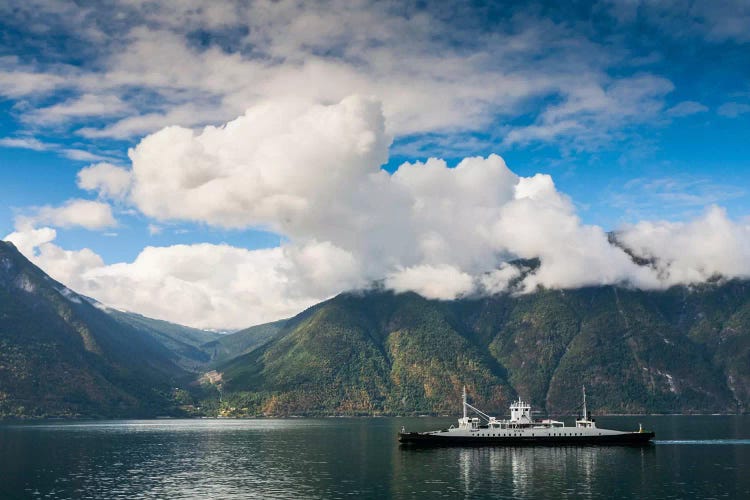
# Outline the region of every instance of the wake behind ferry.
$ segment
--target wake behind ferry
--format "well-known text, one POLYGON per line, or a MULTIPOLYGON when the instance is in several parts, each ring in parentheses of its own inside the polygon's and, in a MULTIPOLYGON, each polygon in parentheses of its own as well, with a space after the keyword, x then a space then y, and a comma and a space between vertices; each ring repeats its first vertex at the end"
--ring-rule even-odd
POLYGON ((465 385, 463 391, 463 417, 458 419, 458 427, 452 425, 447 429, 425 432, 407 432, 403 427, 397 438, 401 444, 429 446, 468 446, 491 445, 495 446, 512 445, 635 445, 646 444, 655 436, 654 432, 646 432, 639 425, 639 430, 632 432, 597 428, 595 419, 590 419, 586 409, 585 386, 583 390, 583 416, 575 421, 575 427, 565 426, 563 422, 549 419, 533 420, 531 412, 531 405, 519 399, 510 405, 510 420, 499 420, 490 416, 468 403, 465 385), (467 417, 468 410, 474 412, 478 417, 467 417))

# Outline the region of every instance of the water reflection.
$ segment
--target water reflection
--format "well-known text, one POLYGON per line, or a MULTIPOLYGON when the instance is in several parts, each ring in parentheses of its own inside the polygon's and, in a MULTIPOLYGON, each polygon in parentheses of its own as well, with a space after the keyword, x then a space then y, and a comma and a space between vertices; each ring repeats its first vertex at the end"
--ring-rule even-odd
POLYGON ((667 443, 641 448, 613 447, 524 447, 411 449, 398 446, 394 437, 403 424, 410 428, 433 428, 445 423, 440 419, 344 419, 103 422, 0 426, 0 498, 219 498, 415 498, 634 498, 750 497, 750 446, 737 443, 750 442, 750 425, 723 425, 721 420, 663 420, 654 421, 663 428, 657 430, 667 443), (715 433, 705 433, 707 422, 715 433))
MULTIPOLYGON (((618 448, 588 447, 494 447, 490 448, 461 448, 456 451, 457 465, 461 482, 461 490, 465 497, 487 490, 488 486, 497 491, 505 491, 515 498, 530 498, 544 491, 555 491, 592 497, 595 479, 602 475, 598 469, 622 458, 617 455, 638 453, 642 455, 654 452, 652 447, 637 450, 618 448)), ((452 451, 443 449, 445 462, 449 461, 452 451)))

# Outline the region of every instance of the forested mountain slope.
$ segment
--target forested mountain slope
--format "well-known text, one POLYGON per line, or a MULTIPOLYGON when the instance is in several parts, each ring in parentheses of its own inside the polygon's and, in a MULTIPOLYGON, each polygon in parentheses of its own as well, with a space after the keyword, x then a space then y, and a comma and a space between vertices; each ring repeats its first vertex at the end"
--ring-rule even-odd
POLYGON ((374 292, 363 294, 343 294, 312 308, 287 322, 274 340, 250 353, 231 360, 220 367, 224 395, 239 414, 352 413, 456 413, 462 385, 466 384, 478 405, 503 414, 508 401, 520 395, 540 409, 555 413, 573 413, 579 405, 581 384, 585 383, 594 410, 604 412, 732 412, 745 410, 750 403, 750 284, 744 280, 672 289, 665 291, 640 291, 609 286, 560 291, 541 290, 533 294, 433 302, 411 293, 374 292))
POLYGON ((150 416, 166 414, 179 414, 172 399, 172 392, 177 383, 189 382, 189 375, 178 365, 179 357, 148 333, 117 320, 48 276, 22 256, 10 243, 0 242, 0 416, 8 417, 49 416, 150 416))

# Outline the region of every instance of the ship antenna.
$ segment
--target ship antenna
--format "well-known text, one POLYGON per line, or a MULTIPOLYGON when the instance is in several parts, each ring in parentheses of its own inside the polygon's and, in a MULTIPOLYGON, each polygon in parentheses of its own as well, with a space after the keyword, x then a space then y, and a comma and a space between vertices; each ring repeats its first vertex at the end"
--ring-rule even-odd
POLYGON ((587 416, 586 397, 585 388, 585 384, 583 387, 582 385, 583 393, 583 420, 588 420, 587 416))
POLYGON ((466 388, 464 384, 463 389, 462 397, 463 407, 463 418, 466 419, 467 415, 467 401, 466 388))

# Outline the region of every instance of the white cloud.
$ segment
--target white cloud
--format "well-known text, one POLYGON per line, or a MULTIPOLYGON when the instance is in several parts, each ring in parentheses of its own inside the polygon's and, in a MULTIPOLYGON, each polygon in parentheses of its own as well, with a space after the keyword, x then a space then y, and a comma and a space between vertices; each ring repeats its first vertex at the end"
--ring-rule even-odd
POLYGON ((312 244, 297 248, 280 247, 271 249, 249 250, 223 245, 203 244, 145 248, 133 262, 105 265, 100 257, 89 249, 67 251, 54 244, 54 229, 42 228, 37 230, 18 231, 6 236, 28 257, 54 278, 80 293, 94 298, 112 307, 195 327, 233 329, 291 316, 321 300, 355 284, 351 279, 356 270, 351 267, 352 259, 346 253, 326 243, 320 245, 312 244))
POLYGON ((645 221, 623 228, 617 235, 618 239, 640 257, 653 260, 655 270, 662 286, 681 284, 700 283, 712 278, 720 277, 729 278, 750 276, 750 222, 731 222, 724 209, 713 205, 700 217, 688 222, 657 222, 645 221))
POLYGON ((83 94, 85 95, 46 107, 38 108, 22 116, 22 120, 28 123, 36 125, 53 125, 74 119, 90 117, 102 117, 120 114, 128 109, 126 103, 116 95, 110 95, 83 94))
POLYGON ((85 66, 37 64, 36 71, 17 59, 6 60, 8 80, 26 75, 30 82, 14 84, 13 96, 46 97, 44 109, 21 117, 32 127, 79 123, 77 130, 82 137, 127 139, 171 125, 190 127, 227 121, 248 107, 265 101, 294 97, 316 103, 334 103, 351 94, 375 95, 382 101, 389 132, 397 135, 476 130, 503 118, 527 115, 529 102, 544 103, 534 111, 539 120, 506 141, 506 145, 538 141, 567 143, 572 137, 577 147, 593 147, 607 141, 631 123, 647 123, 671 86, 666 79, 647 74, 628 74, 633 57, 626 48, 595 42, 571 20, 555 22, 528 14, 515 16, 486 30, 471 8, 404 5, 380 2, 335 0, 326 2, 222 2, 214 7, 192 2, 120 2, 82 6, 64 1, 16 5, 0 14, 29 30, 44 25, 49 32, 63 33, 85 50, 93 63, 85 66), (56 102, 50 91, 63 86, 72 91, 56 102), (99 123, 80 123, 95 115, 99 123), (207 36, 197 43, 196 32, 207 36))
POLYGON ((101 202, 79 199, 72 199, 57 207, 47 205, 35 208, 32 214, 19 216, 16 220, 17 226, 21 228, 31 227, 39 225, 50 225, 64 228, 78 226, 93 230, 113 227, 117 225, 109 205, 101 202))
POLYGON ((173 219, 193 220, 226 227, 246 227, 252 225, 267 225, 283 232, 293 231, 296 225, 303 231, 310 219, 332 214, 339 198, 348 198, 352 194, 337 190, 362 179, 366 171, 378 175, 379 165, 386 161, 390 140, 384 131, 384 123, 377 101, 354 97, 346 99, 336 106, 311 106, 290 102, 279 104, 267 103, 249 109, 245 115, 221 127, 208 127, 198 134, 182 127, 168 127, 145 138, 131 151, 133 187, 131 196, 134 203, 145 214, 160 220, 173 219))
POLYGON ((76 291, 85 293, 89 284, 94 282, 84 281, 86 274, 92 270, 101 268, 104 264, 102 258, 90 249, 86 248, 79 250, 66 250, 52 243, 46 243, 38 247, 38 254, 30 259, 50 274, 52 278, 66 285, 71 285, 76 291))
MULTIPOLYGON (((448 299, 472 293, 499 293, 513 282, 515 288, 529 293, 538 287, 563 288, 608 284, 653 288, 704 280, 719 272, 729 278, 748 274, 748 230, 717 210, 690 224, 644 223, 625 229, 619 240, 640 256, 657 259, 657 267, 640 266, 620 247, 611 243, 603 228, 582 223, 572 200, 558 191, 550 175, 518 176, 497 156, 466 158, 453 167, 439 159, 402 164, 392 175, 381 169, 390 141, 378 101, 356 96, 325 106, 295 101, 269 102, 249 108, 244 115, 222 126, 195 131, 170 126, 143 139, 131 152, 129 203, 158 223, 188 221, 223 227, 273 229, 286 241, 278 248, 251 251, 222 245, 197 244, 145 249, 133 262, 106 265, 91 251, 67 252, 50 242, 55 233, 33 233, 28 225, 12 236, 27 248, 36 246, 35 262, 72 288, 112 306, 191 325, 217 328, 238 327, 287 316, 339 292, 364 287, 379 279, 396 291, 414 290, 429 298, 448 299), (521 273, 506 263, 515 259, 539 258, 539 268, 521 273), (690 241, 703 242, 686 252, 690 241)), ((85 201, 88 218, 98 209, 104 214, 93 221, 79 219, 78 210, 42 209, 29 221, 36 224, 99 226, 111 216, 108 205, 85 201)), ((124 193, 126 176, 116 168, 93 166, 81 171, 81 185, 111 193, 124 193)))
POLYGON ((521 270, 519 266, 506 263, 501 263, 498 269, 492 271, 480 277, 481 291, 491 294, 501 293, 509 290, 514 280, 518 280, 521 276, 521 270))
POLYGON ((559 104, 550 105, 538 117, 534 124, 514 129, 507 134, 503 144, 508 145, 564 140, 569 144, 563 149, 594 149, 610 141, 615 133, 629 125, 655 122, 663 109, 665 96, 674 89, 674 85, 667 79, 647 74, 640 74, 616 79, 605 78, 600 81, 576 80, 576 85, 567 89, 565 99, 559 104))
POLYGON ((58 151, 61 155, 71 160, 88 162, 95 161, 101 161, 106 159, 104 156, 84 150, 80 149, 72 148, 63 148, 58 151))
POLYGON ((35 151, 52 151, 66 158, 76 161, 100 161, 106 159, 104 156, 84 150, 75 148, 65 148, 57 144, 46 143, 32 137, 6 137, 0 139, 0 147, 27 149, 35 151))
POLYGON ((527 291, 532 291, 538 286, 553 288, 572 288, 590 285, 627 284, 644 287, 658 286, 658 282, 647 270, 635 265, 622 250, 610 244, 606 234, 600 227, 582 224, 571 201, 557 191, 551 178, 546 175, 539 174, 530 178, 521 178, 517 185, 514 199, 503 206, 500 215, 493 228, 493 235, 498 246, 502 245, 512 255, 527 259, 540 258, 540 268, 524 280, 523 285, 527 291))
POLYGON ((0 70, 0 95, 9 98, 19 98, 31 94, 50 91, 60 86, 65 82, 65 78, 61 75, 45 73, 46 72, 25 71, 18 69, 7 71, 0 70))
POLYGON ((175 106, 167 110, 155 112, 148 112, 123 118, 101 128, 89 127, 84 127, 78 130, 79 135, 91 139, 110 138, 125 139, 146 134, 166 126, 177 124, 187 127, 201 125, 212 122, 221 121, 228 115, 220 106, 209 104, 201 106, 194 103, 187 103, 175 106))
POLYGON ((44 227, 36 229, 28 227, 25 227, 5 236, 4 240, 11 241, 18 249, 18 250, 29 258, 33 258, 36 252, 36 248, 55 240, 57 234, 55 230, 48 227, 44 227))
POLYGON ((0 139, 0 147, 27 149, 38 151, 44 151, 48 149, 48 145, 34 138, 28 137, 7 137, 0 139))
POLYGON ((731 118, 735 118, 743 114, 750 113, 750 104, 735 102, 730 102, 722 104, 717 111, 720 115, 731 118))
POLYGON ((82 189, 98 192, 100 196, 115 199, 121 199, 126 195, 130 187, 131 181, 131 175, 129 170, 107 163, 96 163, 88 166, 78 172, 77 177, 77 185, 82 189))
POLYGON ((683 101, 670 108, 666 112, 667 114, 674 117, 680 117, 687 116, 708 111, 708 107, 698 102, 694 101, 683 101))
POLYGON ((472 276, 454 267, 446 265, 435 266, 425 265, 420 265, 399 270, 388 275, 385 280, 385 286, 398 292, 414 291, 426 297, 444 300, 451 300, 471 292, 475 288, 472 276))

